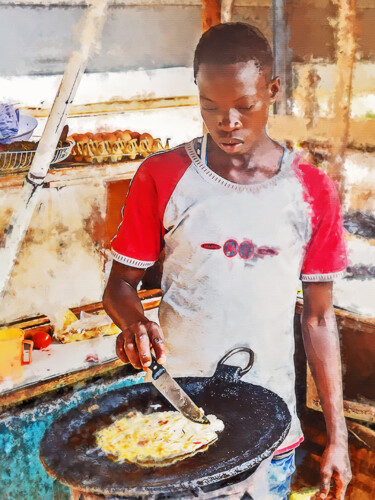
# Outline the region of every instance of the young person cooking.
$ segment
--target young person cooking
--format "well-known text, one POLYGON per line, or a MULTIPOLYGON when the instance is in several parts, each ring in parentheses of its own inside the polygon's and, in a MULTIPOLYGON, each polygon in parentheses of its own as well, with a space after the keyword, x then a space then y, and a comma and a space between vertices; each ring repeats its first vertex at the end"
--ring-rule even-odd
POLYGON ((351 475, 348 454, 347 433, 343 411, 339 342, 332 302, 332 281, 347 267, 339 202, 334 184, 324 173, 269 137, 267 133, 268 114, 280 91, 280 78, 272 74, 273 56, 266 38, 254 27, 241 23, 228 23, 215 26, 202 35, 195 52, 194 74, 199 91, 201 113, 208 133, 169 151, 150 156, 142 163, 132 181, 125 205, 123 222, 113 242, 113 265, 104 296, 104 306, 122 332, 117 339, 117 351, 119 358, 137 368, 148 368, 152 347, 159 362, 166 363, 171 375, 210 375, 223 353, 237 345, 248 345, 256 353, 254 366, 245 379, 274 391, 286 401, 292 416, 292 425, 288 435, 271 462, 269 477, 270 494, 277 500, 286 498, 294 465, 294 450, 303 439, 296 411, 295 392, 293 321, 296 295, 300 278, 303 285, 304 307, 302 318, 303 339, 308 360, 317 385, 325 416, 328 439, 321 466, 320 498, 343 499, 351 475), (162 280, 163 297, 159 311, 160 326, 145 317, 136 290, 147 269, 158 260, 163 249, 165 253, 162 280))

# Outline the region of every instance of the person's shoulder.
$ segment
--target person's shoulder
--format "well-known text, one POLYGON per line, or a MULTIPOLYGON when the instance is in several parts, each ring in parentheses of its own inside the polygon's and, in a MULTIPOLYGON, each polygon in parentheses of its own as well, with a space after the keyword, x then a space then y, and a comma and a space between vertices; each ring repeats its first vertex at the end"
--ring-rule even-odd
POLYGON ((181 144, 173 148, 155 153, 151 154, 143 161, 138 169, 137 174, 138 177, 145 176, 157 177, 166 173, 173 174, 171 173, 185 169, 191 164, 191 160, 187 152, 184 144, 181 144))
POLYGON ((311 196, 315 197, 327 195, 330 197, 336 195, 338 190, 336 184, 321 167, 316 166, 305 159, 302 155, 297 152, 294 152, 293 168, 296 174, 303 186, 305 191, 311 196))

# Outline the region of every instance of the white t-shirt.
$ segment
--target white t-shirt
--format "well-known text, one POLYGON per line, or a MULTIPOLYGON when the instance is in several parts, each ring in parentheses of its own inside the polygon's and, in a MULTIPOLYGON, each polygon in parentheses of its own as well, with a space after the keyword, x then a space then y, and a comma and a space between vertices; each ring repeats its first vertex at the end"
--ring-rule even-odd
POLYGON ((173 376, 212 376, 220 357, 235 346, 249 346, 255 353, 254 366, 243 380, 269 388, 284 399, 292 415, 292 427, 279 452, 292 448, 303 439, 299 421, 296 414, 293 322, 299 278, 306 281, 330 281, 346 269, 346 256, 339 202, 334 184, 325 173, 300 158, 296 153, 285 149, 279 172, 273 177, 258 184, 244 185, 231 182, 214 173, 204 161, 207 135, 168 151, 150 156, 142 163, 132 181, 124 209, 124 218, 112 246, 114 259, 124 264, 146 269, 158 259, 164 247, 165 253, 162 282, 163 297, 159 311, 160 324, 165 335, 169 358, 166 366, 173 376))

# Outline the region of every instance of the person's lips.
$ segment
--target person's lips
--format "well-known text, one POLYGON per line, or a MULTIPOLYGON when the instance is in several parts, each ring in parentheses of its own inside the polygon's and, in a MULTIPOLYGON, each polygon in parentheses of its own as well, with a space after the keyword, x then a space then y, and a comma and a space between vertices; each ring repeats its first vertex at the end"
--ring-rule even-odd
POLYGON ((227 150, 228 151, 234 151, 238 149, 243 143, 244 142, 238 139, 222 139, 220 142, 221 146, 227 150))
POLYGON ((227 144, 231 145, 235 144, 239 144, 243 142, 242 140, 234 138, 224 138, 219 141, 223 144, 227 144))

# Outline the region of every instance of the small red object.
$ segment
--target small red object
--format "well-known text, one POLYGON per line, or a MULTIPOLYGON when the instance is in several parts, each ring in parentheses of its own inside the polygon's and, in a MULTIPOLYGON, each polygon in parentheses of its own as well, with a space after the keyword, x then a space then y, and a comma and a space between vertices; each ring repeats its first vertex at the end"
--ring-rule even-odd
POLYGON ((138 445, 139 446, 144 446, 150 441, 148 440, 141 440, 137 443, 138 445))
POLYGON ((52 340, 49 334, 43 330, 33 330, 28 336, 32 341, 34 345, 33 344, 34 349, 44 349, 50 345, 52 340))
POLYGON ((99 361, 98 356, 97 354, 89 354, 88 356, 87 354, 86 360, 87 362, 91 362, 96 363, 99 361))

